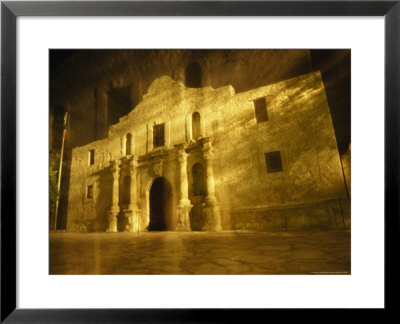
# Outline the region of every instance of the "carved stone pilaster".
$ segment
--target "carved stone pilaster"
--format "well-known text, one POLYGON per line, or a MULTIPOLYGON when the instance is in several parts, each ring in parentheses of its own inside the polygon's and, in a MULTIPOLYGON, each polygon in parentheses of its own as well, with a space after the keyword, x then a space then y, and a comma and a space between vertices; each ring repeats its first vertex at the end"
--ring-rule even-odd
POLYGON ((140 219, 140 210, 138 209, 133 209, 131 210, 127 209, 129 210, 125 210, 125 216, 127 219, 126 231, 131 232, 136 232, 140 230, 140 227, 139 223, 140 219))
POLYGON ((130 202, 128 208, 124 212, 125 216, 127 219, 127 225, 126 230, 130 232, 137 232, 139 229, 139 221, 140 211, 137 204, 137 159, 134 155, 129 162, 130 179, 131 177, 130 186, 130 202))
POLYGON ((193 206, 191 204, 189 205, 183 205, 179 204, 177 207, 177 221, 176 230, 179 231, 189 231, 191 230, 190 223, 190 212, 193 206))
POLYGON ((187 165, 187 157, 188 155, 183 148, 178 151, 178 159, 180 166, 180 197, 179 204, 183 205, 190 204, 190 202, 188 198, 188 186, 187 165))
POLYGON ((206 177, 207 191, 206 202, 213 202, 217 201, 216 197, 215 196, 215 186, 214 181, 213 164, 214 154, 210 142, 208 142, 204 144, 202 149, 205 162, 206 166, 206 177))
POLYGON ((203 213, 204 223, 203 230, 209 230, 218 231, 222 229, 221 224, 220 209, 220 205, 215 195, 215 189, 213 169, 213 162, 214 156, 212 148, 210 141, 203 143, 202 151, 206 166, 206 173, 207 195, 205 201, 206 205, 204 208, 203 213))
POLYGON ((204 224, 202 230, 211 231, 218 231, 222 230, 220 212, 220 204, 216 201, 211 203, 206 203, 206 205, 203 210, 203 214, 204 224))
POLYGON ((117 225, 117 221, 118 221, 117 217, 119 213, 119 208, 117 209, 112 206, 108 212, 108 219, 109 225, 106 231, 107 232, 118 232, 117 225))
POLYGON ((112 205, 109 210, 108 213, 108 217, 109 225, 107 231, 108 232, 116 232, 118 231, 117 226, 117 217, 120 211, 119 202, 119 186, 120 170, 120 166, 117 162, 113 161, 110 166, 112 173, 113 177, 112 196, 112 205))
POLYGON ((180 167, 180 197, 179 202, 177 208, 177 223, 176 230, 181 230, 186 231, 190 230, 190 220, 189 215, 190 211, 193 206, 188 198, 188 187, 187 164, 187 154, 184 148, 182 146, 178 151, 178 159, 180 167))
POLYGON ((132 158, 129 162, 129 168, 131 181, 130 182, 130 201, 128 209, 132 210, 137 209, 138 209, 137 202, 137 167, 138 163, 136 157, 132 157, 132 158))

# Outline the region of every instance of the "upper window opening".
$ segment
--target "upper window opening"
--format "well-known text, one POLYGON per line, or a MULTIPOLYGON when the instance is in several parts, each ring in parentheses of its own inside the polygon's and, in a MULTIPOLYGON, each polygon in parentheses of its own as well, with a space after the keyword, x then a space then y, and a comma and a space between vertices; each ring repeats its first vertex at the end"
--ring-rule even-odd
POLYGON ((273 151, 275 152, 265 153, 265 157, 267 170, 268 173, 277 172, 279 172, 283 170, 282 168, 282 164, 280 151, 273 151))
POLYGON ((125 154, 127 155, 131 155, 132 153, 132 148, 131 150, 132 144, 132 136, 129 132, 126 137, 126 141, 125 154))
POLYGON ((260 98, 253 101, 254 102, 255 112, 257 123, 268 121, 268 116, 267 111, 266 102, 265 98, 260 98))
POLYGON ((185 83, 187 87, 196 88, 201 88, 202 86, 202 73, 200 65, 196 62, 192 62, 186 67, 185 74, 185 83))
POLYGON ((155 148, 160 147, 165 145, 165 139, 164 134, 165 128, 165 124, 159 124, 153 126, 153 147, 155 148))
POLYGON ((95 150, 93 149, 89 151, 89 165, 93 165, 94 163, 95 154, 95 150))
POLYGON ((200 119, 200 115, 198 112, 194 112, 192 116, 192 136, 194 140, 196 140, 201 137, 200 119))
POLYGON ((87 199, 92 199, 93 197, 93 185, 89 185, 88 187, 87 185, 87 199))

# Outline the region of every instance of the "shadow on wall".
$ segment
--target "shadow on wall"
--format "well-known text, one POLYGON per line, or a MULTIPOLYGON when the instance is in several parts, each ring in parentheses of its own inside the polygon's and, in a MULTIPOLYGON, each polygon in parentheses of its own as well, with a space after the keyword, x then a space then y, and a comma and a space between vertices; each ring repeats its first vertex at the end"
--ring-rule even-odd
POLYGON ((97 172, 96 174, 98 177, 96 185, 97 192, 95 195, 96 202, 95 205, 95 216, 93 220, 89 223, 87 228, 88 232, 96 232, 98 231, 105 232, 108 227, 108 217, 107 213, 110 208, 112 204, 112 195, 113 177, 111 172, 109 168, 97 172))

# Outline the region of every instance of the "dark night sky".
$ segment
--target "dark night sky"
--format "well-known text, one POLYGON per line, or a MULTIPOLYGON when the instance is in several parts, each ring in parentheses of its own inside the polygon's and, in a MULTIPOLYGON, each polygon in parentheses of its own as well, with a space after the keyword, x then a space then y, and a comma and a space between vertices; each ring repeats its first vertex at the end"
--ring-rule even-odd
POLYGON ((313 69, 321 71, 322 76, 334 126, 338 145, 339 152, 342 154, 346 152, 351 141, 351 55, 350 50, 312 50, 311 54, 313 69))
POLYGON ((56 50, 50 50, 49 57, 50 74, 51 73, 55 73, 60 65, 61 64, 77 50, 68 50, 58 49, 56 50))

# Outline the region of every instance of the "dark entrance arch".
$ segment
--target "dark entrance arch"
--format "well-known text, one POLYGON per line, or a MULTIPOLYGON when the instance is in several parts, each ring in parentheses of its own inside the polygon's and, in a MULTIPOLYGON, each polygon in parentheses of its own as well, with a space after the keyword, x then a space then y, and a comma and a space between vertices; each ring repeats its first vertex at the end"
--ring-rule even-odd
POLYGON ((159 231, 166 230, 170 229, 172 210, 172 189, 167 179, 160 177, 155 180, 152 185, 150 191, 150 218, 149 231, 159 231))

